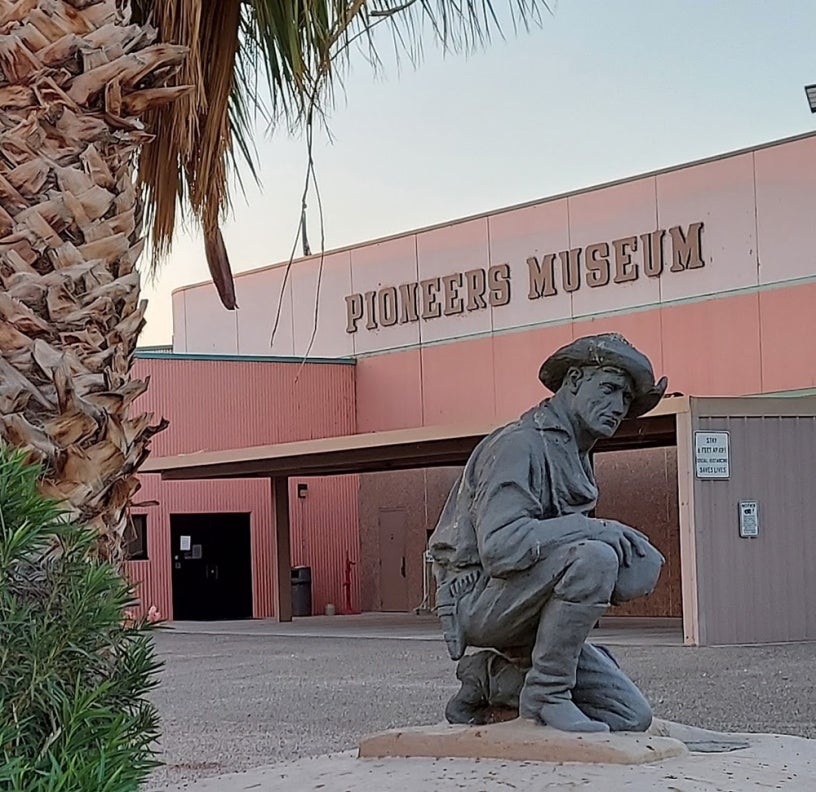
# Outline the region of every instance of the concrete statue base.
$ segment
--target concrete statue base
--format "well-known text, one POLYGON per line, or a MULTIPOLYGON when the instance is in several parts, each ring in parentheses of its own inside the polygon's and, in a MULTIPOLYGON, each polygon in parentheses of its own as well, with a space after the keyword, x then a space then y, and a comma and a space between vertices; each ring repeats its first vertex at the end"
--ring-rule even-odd
POLYGON ((750 744, 743 738, 655 719, 648 732, 569 733, 542 726, 528 720, 516 719, 482 726, 471 726, 444 724, 391 730, 366 737, 359 744, 359 758, 401 757, 494 759, 516 761, 559 762, 577 762, 589 764, 645 764, 686 755, 689 751, 720 752, 747 748, 750 744))
POLYGON ((496 759, 517 761, 602 763, 609 764, 641 764, 659 761, 687 754, 689 749, 680 741, 668 736, 656 736, 644 733, 569 733, 542 726, 528 720, 517 719, 481 726, 444 724, 391 730, 364 738, 359 745, 359 758, 412 757, 441 758, 496 759))
MULTIPOLYGON (((359 759, 356 751, 290 761, 229 776, 218 777, 167 789, 163 792, 226 792, 291 792, 295 790, 321 789, 325 792, 403 792, 427 788, 439 792, 460 792, 464 789, 480 790, 539 789, 616 792, 653 792, 659 790, 694 792, 764 792, 770 789, 793 792, 816 789, 816 741, 792 736, 760 734, 739 735, 723 734, 660 721, 652 725, 656 733, 612 734, 619 739, 636 738, 646 745, 659 738, 683 753, 665 759, 638 764, 591 762, 584 756, 580 762, 554 760, 544 762, 489 759, 410 757, 359 759), (749 747, 723 752, 723 746, 745 745, 749 747), (688 743, 684 746, 679 739, 665 734, 680 734, 688 743), (706 752, 697 752, 690 745, 702 747, 706 752)), ((595 744, 600 735, 570 735, 586 747, 595 744)), ((486 727, 467 727, 477 732, 486 727)), ((542 733, 549 730, 535 726, 542 733)))

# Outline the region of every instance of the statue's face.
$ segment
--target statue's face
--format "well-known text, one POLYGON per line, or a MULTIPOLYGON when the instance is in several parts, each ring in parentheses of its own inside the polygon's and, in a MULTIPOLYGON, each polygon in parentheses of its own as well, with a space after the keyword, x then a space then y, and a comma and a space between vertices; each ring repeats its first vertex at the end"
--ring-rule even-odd
POLYGON ((576 419, 586 432, 595 438, 608 438, 614 434, 627 414, 633 398, 632 383, 628 375, 619 370, 611 368, 585 368, 571 374, 572 403, 576 419))

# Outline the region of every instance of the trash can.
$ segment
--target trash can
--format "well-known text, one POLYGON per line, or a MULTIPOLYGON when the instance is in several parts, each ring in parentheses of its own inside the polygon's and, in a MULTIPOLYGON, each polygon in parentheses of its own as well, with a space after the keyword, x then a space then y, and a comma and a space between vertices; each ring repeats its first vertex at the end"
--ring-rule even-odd
POLYGON ((292 597, 292 616, 312 616, 312 603, 311 570, 310 566, 300 566, 292 568, 291 573, 292 597))

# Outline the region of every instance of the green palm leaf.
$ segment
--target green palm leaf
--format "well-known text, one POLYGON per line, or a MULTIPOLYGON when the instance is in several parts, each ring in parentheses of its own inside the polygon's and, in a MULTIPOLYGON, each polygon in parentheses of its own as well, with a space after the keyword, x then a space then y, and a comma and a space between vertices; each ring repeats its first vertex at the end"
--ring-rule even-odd
MULTIPOLYGON (((388 41, 396 53, 418 62, 426 38, 448 51, 468 52, 487 44, 494 34, 504 35, 491 0, 209 0, 135 0, 134 11, 139 21, 157 25, 160 40, 188 46, 190 53, 178 76, 179 84, 194 86, 193 92, 152 112, 146 122, 156 138, 142 149, 140 176, 156 265, 171 246, 178 208, 188 208, 203 227, 209 268, 225 306, 236 307, 230 265, 219 229, 229 205, 229 178, 240 159, 248 163, 251 175, 258 179, 253 138, 257 120, 264 119, 272 128, 283 123, 295 130, 309 125, 330 107, 333 89, 356 54, 375 65, 380 64, 380 50, 388 41), (383 27, 391 37, 380 35, 383 27)), ((546 0, 508 0, 512 29, 541 23, 541 8, 549 10, 546 0)))

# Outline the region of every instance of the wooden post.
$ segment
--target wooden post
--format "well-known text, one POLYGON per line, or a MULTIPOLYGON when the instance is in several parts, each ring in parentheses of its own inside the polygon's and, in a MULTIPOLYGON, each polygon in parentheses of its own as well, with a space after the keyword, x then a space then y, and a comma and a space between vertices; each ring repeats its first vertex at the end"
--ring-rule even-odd
POLYGON ((273 477, 271 481, 275 538, 276 593, 275 598, 276 614, 279 622, 292 622, 292 616, 290 529, 289 500, 289 482, 287 476, 273 477))
POLYGON ((694 449, 693 430, 696 422, 690 406, 688 411, 676 414, 678 495, 683 625, 684 644, 688 646, 700 646, 705 637, 701 632, 700 604, 698 586, 694 494, 695 482, 694 449))

